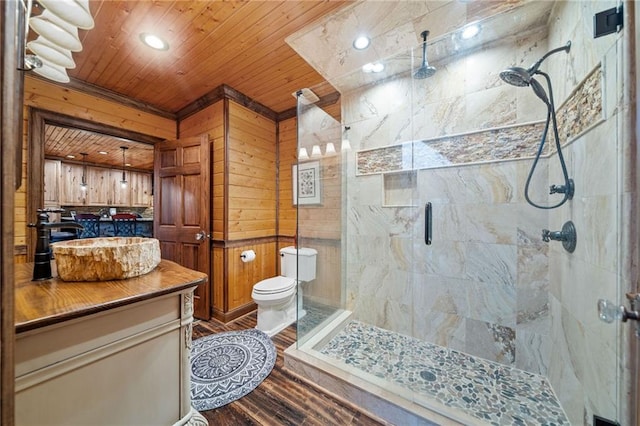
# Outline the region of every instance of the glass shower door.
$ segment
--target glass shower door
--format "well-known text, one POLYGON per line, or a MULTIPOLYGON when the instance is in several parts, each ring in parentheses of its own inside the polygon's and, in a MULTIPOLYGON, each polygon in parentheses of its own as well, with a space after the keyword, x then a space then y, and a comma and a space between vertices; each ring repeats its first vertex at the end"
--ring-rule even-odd
POLYGON ((316 252, 316 278, 308 282, 299 282, 298 289, 297 322, 298 345, 302 345, 337 312, 342 310, 344 304, 341 255, 342 251, 343 179, 343 160, 345 153, 342 145, 339 102, 323 107, 319 106, 316 93, 321 94, 327 91, 322 86, 301 90, 298 95, 298 115, 296 137, 297 142, 296 161, 291 166, 293 204, 295 209, 297 242, 299 248, 309 248, 316 252))

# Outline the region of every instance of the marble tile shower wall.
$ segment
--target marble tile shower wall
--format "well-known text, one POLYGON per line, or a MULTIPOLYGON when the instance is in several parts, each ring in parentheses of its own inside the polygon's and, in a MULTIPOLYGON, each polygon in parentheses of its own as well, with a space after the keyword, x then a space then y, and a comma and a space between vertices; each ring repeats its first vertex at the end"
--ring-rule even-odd
MULTIPOLYGON (((382 175, 363 176, 356 163, 350 164, 348 188, 349 193, 347 303, 358 319, 385 328, 536 373, 546 374, 548 365, 550 334, 548 300, 548 269, 547 246, 540 242, 539 231, 547 225, 545 212, 526 207, 522 193, 530 161, 512 161, 435 169, 419 170, 414 200, 416 207, 382 207, 382 175), (433 245, 426 246, 421 237, 424 231, 423 206, 429 200, 433 205, 433 245)), ((423 80, 398 79, 342 95, 346 121, 359 150, 375 149, 404 142, 487 130, 534 122, 544 118, 545 107, 529 90, 518 90, 501 82, 498 76, 500 70, 515 63, 527 63, 544 54, 547 43, 545 30, 540 30, 480 52, 434 64, 439 70, 433 77, 423 80)), ((546 202, 547 162, 542 160, 534 185, 534 192, 546 202)), ((532 147, 524 144, 523 149, 529 156, 532 147)), ((481 137, 477 144, 487 143, 481 137)), ((471 158, 471 162, 487 158, 471 158)))
MULTIPOLYGON (((550 19, 549 46, 558 46, 572 40, 572 48, 566 62, 549 62, 548 71, 554 78, 554 90, 560 100, 570 96, 578 83, 600 65, 603 78, 603 98, 600 123, 571 144, 565 150, 569 168, 576 183, 576 195, 569 205, 549 213, 549 229, 559 229, 566 220, 573 220, 580 235, 576 251, 570 255, 557 245, 550 245, 549 262, 549 307, 551 326, 551 351, 547 374, 572 424, 591 424, 593 414, 616 420, 621 424, 631 424, 627 417, 628 374, 624 373, 625 343, 619 343, 628 335, 620 325, 602 323, 598 318, 596 304, 599 297, 622 302, 630 284, 627 271, 631 270, 629 253, 624 253, 624 239, 632 229, 626 221, 637 212, 623 212, 621 200, 636 189, 628 186, 629 170, 625 164, 629 156, 626 146, 630 144, 621 132, 627 118, 623 113, 628 106, 624 102, 625 85, 635 77, 622 72, 624 60, 623 33, 594 39, 590 22, 595 13, 618 5, 615 1, 588 2, 557 2, 550 19)), ((561 181, 559 170, 552 169, 549 178, 551 183, 561 181)), ((577 112, 592 104, 586 93, 585 104, 573 108, 577 112)))

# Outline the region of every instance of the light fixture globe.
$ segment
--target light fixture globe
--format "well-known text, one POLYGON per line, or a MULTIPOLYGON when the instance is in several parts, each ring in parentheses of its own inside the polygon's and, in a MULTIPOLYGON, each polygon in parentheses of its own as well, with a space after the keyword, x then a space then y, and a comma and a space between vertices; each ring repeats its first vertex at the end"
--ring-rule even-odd
POLYGON ((88 0, 37 0, 41 5, 62 20, 81 29, 88 30, 94 28, 94 21, 90 12, 88 0))
POLYGON ((53 44, 61 48, 69 50, 73 52, 78 52, 82 50, 82 45, 78 36, 78 28, 62 20, 53 14, 47 9, 43 13, 37 16, 30 18, 29 25, 35 32, 53 44))
POLYGON ((41 60, 41 66, 33 69, 35 73, 50 80, 62 83, 68 83, 70 80, 65 68, 59 65, 50 62, 43 58, 41 60))
POLYGON ((72 57, 71 51, 60 47, 40 36, 36 39, 27 43, 27 48, 37 56, 62 67, 70 69, 75 68, 76 65, 72 57))

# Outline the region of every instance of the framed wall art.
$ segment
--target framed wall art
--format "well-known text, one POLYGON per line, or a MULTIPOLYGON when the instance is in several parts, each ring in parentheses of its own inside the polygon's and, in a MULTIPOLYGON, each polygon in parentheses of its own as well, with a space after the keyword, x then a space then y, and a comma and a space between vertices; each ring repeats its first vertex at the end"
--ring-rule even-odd
POLYGON ((298 205, 321 204, 320 171, 320 161, 312 161, 310 162, 302 163, 293 166, 292 172, 293 184, 292 188, 293 196, 293 204, 298 205))

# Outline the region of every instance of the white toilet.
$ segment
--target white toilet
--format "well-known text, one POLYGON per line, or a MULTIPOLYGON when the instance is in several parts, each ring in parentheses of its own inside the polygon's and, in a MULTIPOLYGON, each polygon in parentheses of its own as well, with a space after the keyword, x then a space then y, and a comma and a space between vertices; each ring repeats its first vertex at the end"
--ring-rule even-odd
POLYGON ((300 284, 314 280, 316 276, 316 263, 317 251, 309 248, 296 248, 292 246, 280 249, 281 263, 281 275, 260 281, 253 286, 252 297, 258 308, 256 328, 264 332, 270 336, 274 335, 296 321, 296 293, 300 306, 300 317, 304 316, 305 312, 302 308, 302 292, 300 284), (297 269, 298 262, 300 266, 299 275, 297 269))

